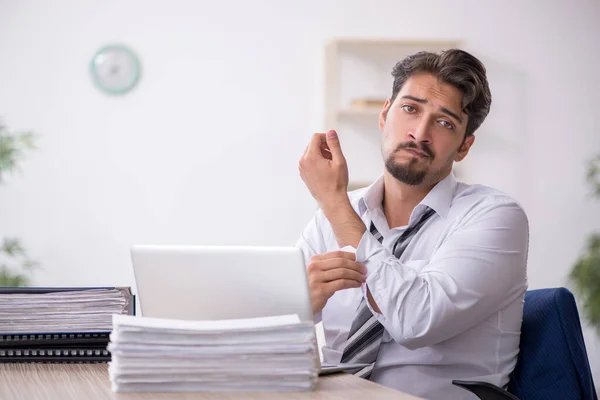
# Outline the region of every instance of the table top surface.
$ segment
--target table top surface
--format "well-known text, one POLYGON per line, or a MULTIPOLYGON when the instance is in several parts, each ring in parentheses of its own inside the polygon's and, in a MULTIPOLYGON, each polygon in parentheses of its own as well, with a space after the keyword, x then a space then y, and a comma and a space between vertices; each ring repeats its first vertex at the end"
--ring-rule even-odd
POLYGON ((283 398, 292 400, 313 399, 325 400, 332 399, 340 400, 367 399, 371 396, 375 399, 417 400, 417 398, 348 374, 337 374, 319 378, 316 390, 309 392, 195 392, 173 393, 112 393, 106 364, 0 364, 0 399, 118 399, 142 400, 147 399, 218 399, 279 399, 283 398))

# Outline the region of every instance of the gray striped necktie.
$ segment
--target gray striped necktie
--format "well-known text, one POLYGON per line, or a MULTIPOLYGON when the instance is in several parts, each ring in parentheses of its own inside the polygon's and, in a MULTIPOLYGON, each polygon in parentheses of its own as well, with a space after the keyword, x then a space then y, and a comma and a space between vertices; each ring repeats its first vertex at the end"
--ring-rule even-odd
MULTIPOLYGON (((342 355, 341 363, 367 363, 371 365, 352 372, 356 375, 366 379, 370 377, 375 361, 376 361, 384 330, 383 326, 371 312, 367 305, 364 296, 357 310, 357 315, 352 323, 347 342, 342 355)), ((417 232, 434 213, 434 209, 428 208, 415 225, 409 226, 396 242, 393 249, 393 253, 395 257, 399 258, 417 232)), ((378 231, 372 221, 369 232, 381 243, 384 239, 378 231)))

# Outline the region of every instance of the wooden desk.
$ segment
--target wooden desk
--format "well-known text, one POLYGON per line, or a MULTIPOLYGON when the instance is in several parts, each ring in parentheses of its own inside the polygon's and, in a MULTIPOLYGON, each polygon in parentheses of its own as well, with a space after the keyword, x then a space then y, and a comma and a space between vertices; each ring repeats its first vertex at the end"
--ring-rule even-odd
POLYGON ((338 374, 320 378, 316 390, 311 392, 198 392, 176 393, 112 393, 106 364, 0 364, 0 400, 73 399, 113 399, 122 400, 171 399, 183 400, 194 399, 215 400, 256 399, 289 399, 293 400, 312 399, 326 400, 330 399, 343 400, 357 399, 362 400, 371 399, 418 400, 417 398, 347 374, 338 374))

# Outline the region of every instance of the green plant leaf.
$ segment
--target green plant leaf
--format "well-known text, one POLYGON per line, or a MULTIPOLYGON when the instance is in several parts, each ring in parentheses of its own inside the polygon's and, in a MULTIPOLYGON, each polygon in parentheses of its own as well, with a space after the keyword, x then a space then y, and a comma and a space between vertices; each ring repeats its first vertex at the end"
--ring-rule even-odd
POLYGON ((36 147, 34 141, 36 137, 34 133, 30 132, 26 132, 24 133, 18 134, 18 136, 17 136, 20 146, 23 150, 32 150, 36 149, 36 147))
POLYGON ((2 245, 0 249, 10 256, 14 257, 19 256, 25 256, 26 258, 26 253, 23 247, 18 239, 14 238, 5 238, 2 245))
MULTIPOLYGON (((600 233, 593 233, 588 238, 586 242, 586 247, 573 266, 569 275, 569 279, 573 284, 584 316, 591 325, 595 327, 600 336, 600 233)), ((586 179, 592 190, 592 195, 600 199, 600 154, 589 161, 586 175, 586 179)))
POLYGON ((10 260, 9 264, 12 268, 7 265, 0 265, 0 285, 9 286, 19 286, 26 285, 29 280, 27 276, 34 269, 38 267, 39 263, 28 256, 24 247, 22 246, 21 241, 15 238, 5 238, 0 245, 0 254, 5 254, 9 258, 3 258, 7 261, 10 260), (21 272, 12 272, 16 270, 21 272))
POLYGON ((591 235, 588 239, 586 248, 584 252, 577 260, 570 273, 569 278, 573 282, 586 318, 591 325, 595 326, 600 335, 600 234, 596 233, 591 235))
POLYGON ((33 132, 12 133, 8 132, 6 126, 0 123, 0 183, 2 180, 2 175, 6 173, 11 173, 17 169, 20 161, 24 158, 26 151, 35 149, 35 142, 36 136, 33 132))
POLYGON ((28 278, 24 275, 16 273, 11 272, 5 265, 0 268, 0 286, 9 286, 13 287, 18 286, 28 286, 29 284, 28 278))
POLYGON ((39 262, 33 260, 27 259, 27 260, 23 262, 22 267, 24 270, 29 271, 30 271, 40 266, 39 262))
POLYGON ((588 183, 592 186, 592 189, 595 196, 600 198, 600 155, 590 161, 588 165, 588 169, 586 178, 588 183))
MULTIPOLYGON (((37 262, 29 258, 25 249, 19 240, 15 238, 4 238, 0 244, 0 252, 10 258, 11 269, 8 265, 0 264, 0 285, 5 286, 26 286, 29 281, 24 272, 31 272, 31 270, 38 266, 37 262)), ((19 163, 24 157, 26 152, 36 148, 35 143, 36 135, 31 132, 10 133, 7 128, 0 120, 0 183, 2 183, 3 174, 12 172, 18 168, 19 163)))

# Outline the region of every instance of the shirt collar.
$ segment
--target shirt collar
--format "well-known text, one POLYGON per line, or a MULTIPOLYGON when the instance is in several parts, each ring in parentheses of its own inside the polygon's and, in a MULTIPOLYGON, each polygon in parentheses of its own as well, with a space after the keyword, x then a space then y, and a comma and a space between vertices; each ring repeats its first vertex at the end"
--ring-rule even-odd
POLYGON ((384 184, 383 175, 381 175, 378 179, 369 186, 359 200, 359 212, 362 217, 366 211, 373 212, 376 208, 381 207, 383 199, 384 184))
MULTIPOLYGON (((442 218, 446 218, 450 208, 457 184, 457 181, 452 171, 447 177, 438 182, 419 204, 417 207, 421 205, 427 206, 431 208, 442 218)), ((383 192, 384 186, 382 174, 378 179, 369 186, 359 200, 359 212, 362 217, 366 211, 372 212, 376 209, 381 206, 383 198, 383 192)))

